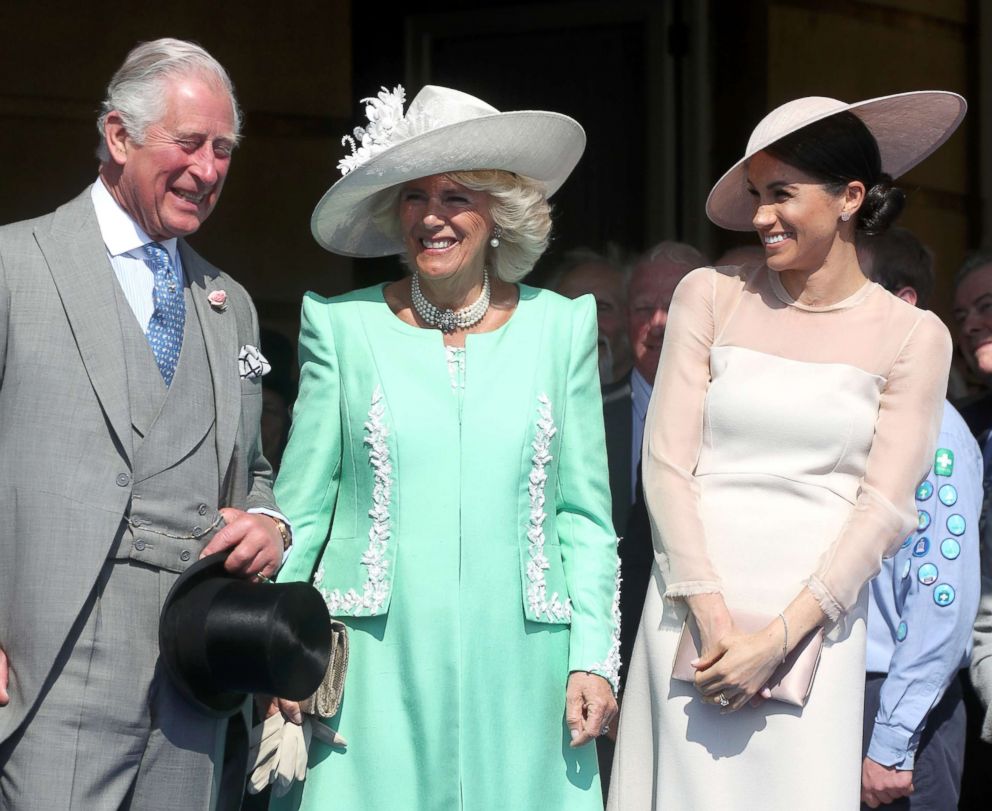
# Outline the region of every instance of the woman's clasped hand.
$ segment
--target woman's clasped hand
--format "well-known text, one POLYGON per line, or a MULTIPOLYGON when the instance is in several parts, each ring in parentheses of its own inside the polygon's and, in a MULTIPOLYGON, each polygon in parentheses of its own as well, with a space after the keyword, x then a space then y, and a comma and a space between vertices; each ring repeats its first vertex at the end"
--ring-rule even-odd
POLYGON ((701 637, 701 655, 691 663, 696 669, 695 686, 705 699, 720 707, 723 712, 736 711, 749 702, 757 704, 771 696, 766 686, 768 680, 781 663, 783 638, 782 629, 777 620, 758 633, 744 633, 735 627, 730 614, 719 595, 706 594, 692 597, 689 601, 695 614, 701 637))

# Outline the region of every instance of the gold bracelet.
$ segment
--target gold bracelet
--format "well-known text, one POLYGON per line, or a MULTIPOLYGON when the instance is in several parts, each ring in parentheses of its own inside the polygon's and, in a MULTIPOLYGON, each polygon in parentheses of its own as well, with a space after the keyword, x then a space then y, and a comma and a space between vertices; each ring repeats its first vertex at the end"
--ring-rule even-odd
POLYGON ((784 663, 786 659, 788 650, 788 625, 784 613, 777 614, 782 621, 784 630, 784 635, 782 651, 782 662, 784 663))
POLYGON ((282 539, 283 547, 284 552, 288 550, 292 543, 292 539, 285 522, 271 515, 269 516, 274 521, 282 539))

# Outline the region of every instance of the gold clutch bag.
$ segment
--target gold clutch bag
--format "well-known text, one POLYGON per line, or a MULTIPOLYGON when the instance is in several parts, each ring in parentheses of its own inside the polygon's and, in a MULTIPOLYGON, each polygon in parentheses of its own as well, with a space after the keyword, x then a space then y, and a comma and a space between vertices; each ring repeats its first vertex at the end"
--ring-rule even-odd
POLYGON ((341 621, 331 618, 332 634, 330 659, 324 678, 314 694, 300 702, 301 711, 324 719, 332 717, 337 714, 344 687, 349 651, 347 628, 341 621))
MULTIPOLYGON (((799 707, 805 706, 810 693, 822 650, 823 629, 818 627, 805 636, 774 672, 766 685, 771 689, 771 699, 799 707)), ((694 683, 696 669, 689 663, 700 656, 700 634, 695 620, 690 613, 682 629, 673 666, 672 679, 694 683)), ((730 613, 737 628, 744 633, 754 633, 764 628, 778 616, 735 610, 730 613)))

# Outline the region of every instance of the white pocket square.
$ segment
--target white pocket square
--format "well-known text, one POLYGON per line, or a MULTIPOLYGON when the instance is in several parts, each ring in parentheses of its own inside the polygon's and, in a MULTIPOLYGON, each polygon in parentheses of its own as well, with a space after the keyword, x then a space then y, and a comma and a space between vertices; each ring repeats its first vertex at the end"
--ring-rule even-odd
POLYGON ((244 345, 239 352, 238 365, 239 363, 239 372, 242 379, 251 379, 260 378, 271 371, 271 366, 267 360, 257 347, 250 345, 244 345))

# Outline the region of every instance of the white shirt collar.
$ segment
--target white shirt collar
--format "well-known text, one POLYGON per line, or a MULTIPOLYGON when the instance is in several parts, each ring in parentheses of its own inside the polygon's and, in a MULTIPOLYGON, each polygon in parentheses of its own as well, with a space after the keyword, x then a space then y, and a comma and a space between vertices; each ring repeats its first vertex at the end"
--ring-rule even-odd
MULTIPOLYGON (((91 196, 102 237, 109 254, 113 257, 126 254, 141 260, 147 259, 141 247, 154 241, 118 204, 104 184, 99 176, 91 188, 91 196)), ((177 265, 177 238, 158 241, 169 254, 175 267, 177 265)))

